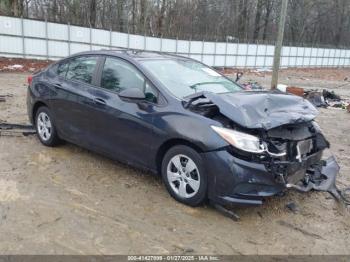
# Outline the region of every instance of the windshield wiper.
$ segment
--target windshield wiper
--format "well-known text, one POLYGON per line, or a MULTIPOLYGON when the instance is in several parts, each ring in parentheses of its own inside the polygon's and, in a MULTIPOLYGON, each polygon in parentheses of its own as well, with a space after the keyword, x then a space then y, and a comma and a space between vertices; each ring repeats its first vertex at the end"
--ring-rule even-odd
POLYGON ((224 83, 224 81, 216 81, 214 82, 201 82, 190 85, 189 87, 196 90, 196 87, 202 85, 213 84, 217 84, 224 83))

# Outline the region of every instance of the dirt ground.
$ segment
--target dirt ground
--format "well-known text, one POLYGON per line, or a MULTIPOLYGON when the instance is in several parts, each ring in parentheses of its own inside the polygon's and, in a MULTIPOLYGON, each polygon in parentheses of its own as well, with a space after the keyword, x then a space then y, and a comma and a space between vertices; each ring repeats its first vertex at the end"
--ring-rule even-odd
MULTIPOLYGON (((271 198, 261 207, 242 207, 234 209, 241 217, 240 222, 235 222, 208 206, 193 208, 177 203, 167 193, 160 178, 112 161, 104 157, 67 143, 55 148, 42 147, 35 135, 26 137, 20 136, 0 136, 0 254, 276 254, 350 254, 350 217, 349 212, 336 203, 328 193, 314 192, 303 194, 290 191, 284 196, 271 198), (293 212, 286 208, 286 204, 295 202, 298 210, 293 212)), ((322 109, 317 119, 331 143, 331 150, 337 158, 341 167, 341 171, 338 177, 338 187, 350 187, 350 114, 341 109, 322 109)), ((12 123, 27 123, 25 100, 26 94, 26 73, 4 73, 0 74, 0 95, 12 94, 12 97, 6 97, 7 102, 0 102, 0 120, 12 123)), ((325 87, 329 88, 344 84, 343 75, 332 79, 314 78, 312 72, 295 71, 291 70, 290 74, 283 72, 280 79, 282 83, 311 87, 325 87)), ((270 75, 261 76, 254 73, 244 75, 245 79, 255 79, 263 84, 268 84, 270 75)), ((342 95, 350 97, 350 85, 335 89, 342 95)), ((344 76, 350 76, 350 70, 345 70, 344 76)), ((330 73, 324 70, 324 74, 330 73)))

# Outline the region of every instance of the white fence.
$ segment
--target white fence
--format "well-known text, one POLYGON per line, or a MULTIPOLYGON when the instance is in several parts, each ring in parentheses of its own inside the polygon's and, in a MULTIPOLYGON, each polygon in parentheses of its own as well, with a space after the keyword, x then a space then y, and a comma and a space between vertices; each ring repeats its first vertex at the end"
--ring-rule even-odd
MULTIPOLYGON (((193 58, 212 66, 225 67, 271 67, 273 62, 274 45, 257 44, 212 42, 179 40, 150 37, 90 28, 25 19, 0 16, 0 56, 48 59, 58 59, 82 51, 105 49, 112 49, 117 47, 173 53, 193 58)), ((345 67, 350 66, 350 50, 314 47, 302 47, 284 46, 282 50, 281 66, 286 67, 345 67)))

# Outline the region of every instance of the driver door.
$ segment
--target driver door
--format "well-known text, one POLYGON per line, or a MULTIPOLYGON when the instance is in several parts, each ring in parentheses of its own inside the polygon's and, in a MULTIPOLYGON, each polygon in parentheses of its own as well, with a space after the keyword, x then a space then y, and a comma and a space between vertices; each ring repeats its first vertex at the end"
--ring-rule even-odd
POLYGON ((94 147, 116 159, 122 160, 128 163, 145 167, 150 167, 151 154, 150 149, 154 140, 153 125, 153 117, 157 106, 158 92, 151 85, 139 70, 126 60, 114 57, 106 57, 101 64, 99 87, 88 89, 95 102, 90 118, 95 120, 90 126, 90 130, 94 147), (145 94, 146 98, 144 101, 123 100, 118 95, 119 92, 129 88, 140 88, 145 94))

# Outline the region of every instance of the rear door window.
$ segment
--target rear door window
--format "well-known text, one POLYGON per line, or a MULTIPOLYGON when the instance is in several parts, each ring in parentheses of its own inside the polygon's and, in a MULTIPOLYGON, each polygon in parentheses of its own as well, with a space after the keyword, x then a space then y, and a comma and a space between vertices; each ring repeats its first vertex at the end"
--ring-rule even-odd
POLYGON ((85 83, 91 84, 95 68, 96 68, 97 61, 98 57, 89 56, 85 56, 87 57, 81 57, 73 58, 69 63, 68 70, 66 74, 66 79, 70 80, 74 80, 85 83))

